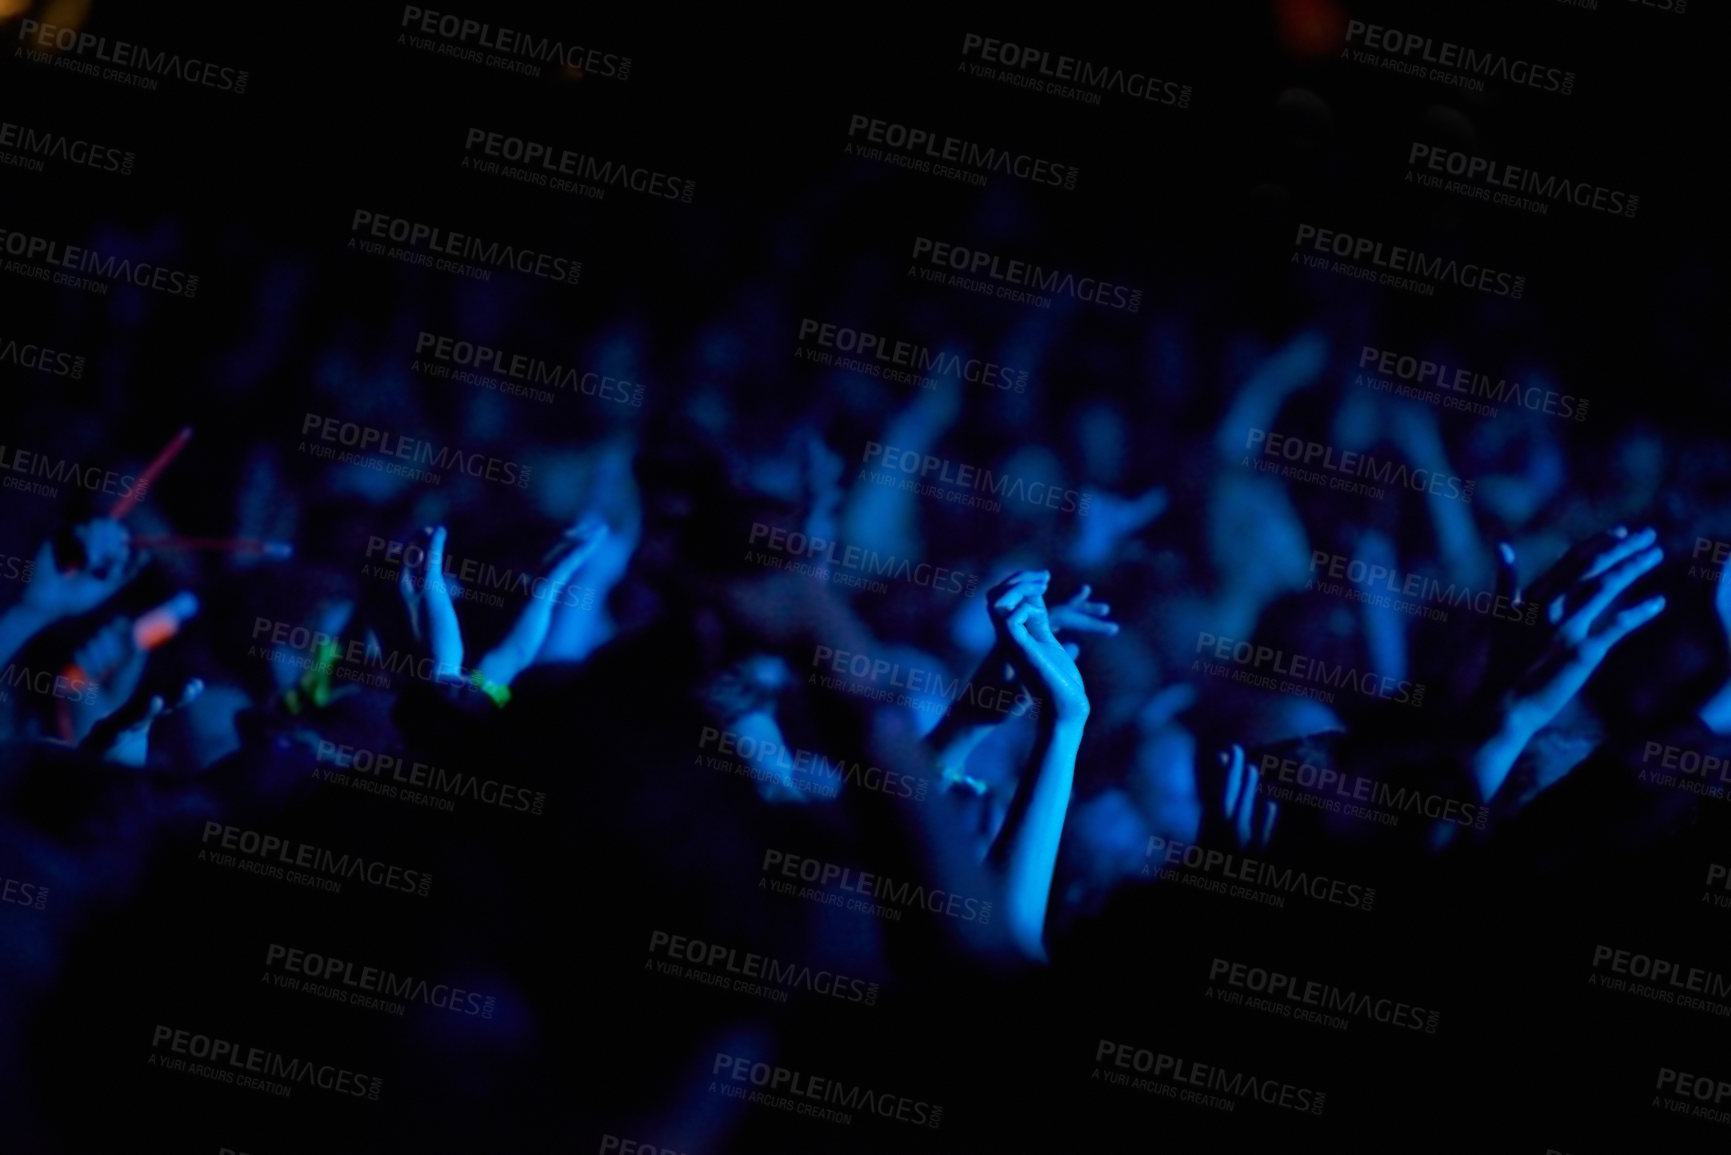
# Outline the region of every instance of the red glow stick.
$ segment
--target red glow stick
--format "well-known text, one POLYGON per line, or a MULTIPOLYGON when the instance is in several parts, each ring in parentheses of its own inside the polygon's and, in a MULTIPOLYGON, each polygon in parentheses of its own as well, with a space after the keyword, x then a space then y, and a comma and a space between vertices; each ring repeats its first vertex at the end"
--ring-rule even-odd
MULTIPOLYGON (((198 599, 191 593, 183 592, 156 608, 135 619, 132 630, 134 643, 139 649, 148 652, 158 648, 176 635, 184 622, 196 614, 199 607, 198 599)), ((74 662, 63 669, 63 678, 72 690, 82 696, 84 689, 93 685, 90 675, 74 662)), ((68 702, 63 697, 57 704, 57 722, 62 739, 69 742, 75 738, 75 730, 68 702)))
POLYGON ((122 520, 146 495, 149 488, 190 439, 193 431, 191 427, 183 427, 140 474, 131 492, 119 500, 107 515, 112 520, 122 520))

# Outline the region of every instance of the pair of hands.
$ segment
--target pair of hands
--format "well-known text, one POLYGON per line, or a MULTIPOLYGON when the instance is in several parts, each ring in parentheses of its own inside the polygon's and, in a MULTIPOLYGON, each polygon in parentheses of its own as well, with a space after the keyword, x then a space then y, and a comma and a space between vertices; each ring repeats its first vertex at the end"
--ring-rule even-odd
POLYGON ((1528 587, 1518 583, 1514 551, 1506 544, 1499 545, 1497 593, 1524 614, 1532 605, 1539 608, 1534 625, 1499 621, 1491 642, 1486 692, 1473 711, 1468 732, 1474 744, 1467 761, 1482 798, 1488 802, 1503 787, 1526 745, 1561 714, 1620 641, 1661 614, 1666 604, 1663 596, 1649 597, 1633 605, 1618 607, 1618 599, 1637 581, 1652 571, 1664 557, 1652 528, 1633 532, 1621 526, 1583 539, 1528 587))
MULTIPOLYGON (((531 596, 508 635, 475 667, 483 677, 505 687, 536 658, 550 629, 554 598, 567 587, 579 569, 594 555, 608 536, 607 525, 598 518, 590 517, 568 530, 543 560, 547 596, 531 596)), ((448 536, 444 525, 422 529, 420 557, 415 565, 404 563, 399 571, 399 588, 414 638, 431 654, 439 678, 462 678, 465 645, 442 565, 448 536)))
MULTIPOLYGON (((1466 759, 1483 798, 1487 801, 1501 789, 1530 740, 1558 717, 1618 643, 1664 610, 1664 597, 1651 597, 1631 606, 1613 609, 1619 597, 1663 560, 1653 529, 1634 532, 1618 527, 1581 540, 1541 576, 1525 587, 1519 584, 1514 551, 1506 542, 1498 547, 1497 594, 1518 610, 1539 606, 1533 625, 1498 620, 1492 637, 1483 698, 1471 711, 1466 759)), ((1199 786, 1206 799, 1202 837, 1247 850, 1263 849, 1269 842, 1280 807, 1262 795, 1259 772, 1236 745, 1216 756, 1212 775, 1199 773, 1199 786)), ((1721 584, 1717 602, 1731 639, 1731 585, 1721 584)))
POLYGON ((997 670, 1007 687, 1019 687, 1033 699, 1030 709, 1037 710, 1041 701, 1051 702, 1054 719, 1061 722, 1084 722, 1091 709, 1075 659, 1080 649, 1060 642, 1054 632, 1059 629, 1113 636, 1119 627, 1108 619, 1109 605, 1086 601, 1092 587, 1085 586, 1068 602, 1049 610, 1044 601, 1050 579, 1050 571, 1018 571, 988 591, 986 598, 995 634, 994 646, 982 663, 982 671, 997 670))

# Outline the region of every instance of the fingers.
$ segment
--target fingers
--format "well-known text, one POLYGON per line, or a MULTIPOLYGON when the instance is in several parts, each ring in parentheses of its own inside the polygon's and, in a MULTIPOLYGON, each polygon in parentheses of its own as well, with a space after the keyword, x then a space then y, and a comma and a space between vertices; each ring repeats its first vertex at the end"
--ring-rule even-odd
POLYGON ((1265 847, 1270 843, 1279 808, 1278 803, 1271 800, 1262 799, 1263 816, 1258 828, 1258 847, 1265 847))
POLYGON ((1657 617, 1665 609, 1666 599, 1662 596, 1656 596, 1613 616, 1598 636, 1603 648, 1607 651, 1636 629, 1657 617))
POLYGON ((1577 632, 1578 636, 1586 636, 1594 622, 1624 590, 1659 564, 1663 556, 1662 550, 1656 546, 1629 556, 1630 551, 1621 548, 1603 556, 1608 558, 1614 555, 1621 559, 1603 568, 1595 561, 1594 566, 1597 575, 1583 582, 1579 595, 1586 600, 1579 610, 1571 610, 1566 603, 1569 595, 1565 595, 1562 611, 1567 617, 1563 624, 1565 628, 1577 632))
POLYGON ((175 704, 170 710, 181 710, 187 708, 202 694, 204 687, 203 679, 193 678, 187 682, 175 704))
POLYGON ((1231 749, 1220 753, 1217 758, 1225 768, 1223 796, 1223 813, 1229 824, 1234 823, 1243 791, 1245 769, 1241 751, 1235 744, 1231 749))
POLYGON ((1050 578, 1049 572, 1040 571, 1029 573, 1017 573, 992 591, 992 609, 1002 613, 1008 613, 1030 598, 1042 598, 1050 578))
POLYGON ((1012 587, 1034 581, 1050 581, 1050 571, 1018 571, 1011 574, 992 588, 987 593, 988 604, 995 606, 1004 599, 1012 587))
POLYGON ((1546 604, 1585 574, 1594 559, 1629 538, 1628 529, 1620 526, 1613 529, 1589 536, 1568 549, 1561 558, 1542 575, 1534 580, 1523 595, 1526 600, 1546 604))
POLYGON ((426 571, 428 575, 443 575, 443 557, 446 541, 446 528, 442 525, 425 530, 430 536, 430 541, 426 551, 426 571))
POLYGON ((1076 632, 1112 636, 1119 634, 1120 626, 1116 623, 1103 620, 1097 616, 1078 616, 1073 612, 1063 614, 1055 628, 1076 632))
POLYGON ((1515 552, 1509 542, 1499 542, 1497 546, 1495 586, 1497 595, 1511 606, 1522 604, 1518 581, 1515 552))
POLYGON ((550 575, 554 580, 562 582, 568 579, 591 557, 598 551, 609 535, 610 531, 606 523, 596 518, 587 518, 577 526, 566 532, 550 558, 550 575))
POLYGON ((112 621, 100 630, 75 652, 74 661, 90 678, 100 683, 129 656, 132 649, 132 624, 129 619, 120 618, 112 621))
POLYGON ((1657 539, 1656 530, 1648 528, 1620 540, 1614 546, 1597 556, 1587 570, 1582 574, 1581 581, 1596 578, 1624 560, 1653 545, 1657 539))
POLYGON ((104 580, 123 571, 127 558, 129 535, 124 526, 117 522, 99 517, 79 528, 78 536, 82 538, 87 558, 86 568, 92 575, 104 580))

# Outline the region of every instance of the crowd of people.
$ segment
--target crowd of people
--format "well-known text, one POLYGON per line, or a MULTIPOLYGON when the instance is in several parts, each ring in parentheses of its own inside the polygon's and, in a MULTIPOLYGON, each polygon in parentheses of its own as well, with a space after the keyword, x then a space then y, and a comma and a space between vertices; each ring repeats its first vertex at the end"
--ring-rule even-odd
MULTIPOLYGON (((1069 424, 1037 434, 1041 410, 1008 397, 963 397, 963 382, 913 392, 880 428, 825 427, 825 416, 706 411, 702 390, 538 473, 569 482, 566 530, 492 492, 452 505, 358 459, 325 465, 291 549, 238 538, 197 553, 159 502, 121 520, 100 511, 30 550, 0 630, 6 661, 6 872, 52 897, 55 919, 8 921, 6 1040, 15 1064, 55 1048, 41 1034, 120 917, 160 917, 163 863, 196 827, 315 830, 421 864, 461 899, 453 927, 382 935, 397 950, 468 969, 507 989, 511 1030, 488 1045, 500 1062, 546 1063, 556 1023, 608 1058, 582 1075, 595 1125, 670 1130, 706 1150, 739 1125, 696 1106, 707 1052, 830 1046, 829 1018, 789 1018, 643 977, 643 942, 720 943, 875 983, 1017 1033, 953 993, 979 981, 1027 983, 1028 967, 1079 980, 1113 952, 1125 911, 1171 900, 1159 881, 1215 852, 1302 864, 1445 864, 1495 847, 1544 794, 1600 760, 1641 775, 1645 749, 1722 750, 1731 598, 1682 508, 1583 532, 1586 517, 1639 514, 1639 485, 1625 503, 1573 501, 1566 481, 1584 453, 1542 415, 1517 411, 1445 430, 1436 407, 1341 380, 1342 348, 1310 330, 1254 358, 1234 349, 1240 379, 1211 431, 1166 429, 1109 398, 1050 408, 1069 424), (1343 497, 1293 472, 1267 431, 1478 482, 1472 502, 1433 486, 1343 497), (955 437, 960 410, 987 407, 993 437, 955 437), (965 501, 967 470, 997 478, 995 504, 965 501), (463 800, 463 781, 491 786, 493 807, 463 800), (1303 403, 1317 389, 1335 394, 1326 418, 1303 403)), ((1619 815, 1615 837, 1631 847, 1678 830, 1701 799, 1673 789, 1619 815)), ((259 528, 263 469, 238 488, 233 523, 259 528)), ((473 1038, 445 1033, 427 1056, 472 1055, 473 1038)), ((455 1078, 428 1056, 415 1082, 455 1078)), ((371 916, 349 913, 341 934, 363 934, 371 916)), ((1585 849, 1546 839, 1540 858, 1585 849)))

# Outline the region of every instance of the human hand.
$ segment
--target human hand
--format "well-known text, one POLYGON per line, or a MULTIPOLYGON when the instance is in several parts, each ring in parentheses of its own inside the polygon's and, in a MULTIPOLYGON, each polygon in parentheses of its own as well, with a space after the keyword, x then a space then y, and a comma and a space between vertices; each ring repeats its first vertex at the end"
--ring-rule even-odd
POLYGON ((399 587, 414 638, 434 659, 436 677, 460 677, 464 652, 460 628, 442 567, 446 536, 445 526, 425 527, 421 532, 419 557, 411 566, 407 550, 399 574, 399 587))
POLYGON ((1113 637, 1120 631, 1118 624, 1110 620, 1110 608, 1108 604, 1086 601, 1092 591, 1091 586, 1085 584, 1069 601, 1049 608, 1046 614, 1053 632, 1093 633, 1113 637))
POLYGON ((1563 711, 1617 643, 1665 609, 1665 599, 1658 595, 1612 613, 1611 606, 1629 587, 1659 564, 1663 556, 1652 528, 1633 534, 1620 527, 1589 537, 1570 549, 1550 570, 1523 589, 1517 582, 1514 550, 1505 544, 1499 547, 1498 593, 1521 611, 1534 604, 1539 608, 1534 627, 1506 627, 1494 648, 1478 738, 1487 735, 1472 755, 1473 773, 1487 801, 1500 787, 1528 742, 1563 711))
POLYGON ((994 620, 1002 613, 1002 627, 1009 640, 1009 662, 1037 700, 1042 698, 1052 703, 1054 719, 1059 722, 1081 722, 1087 719, 1091 709, 1079 670, 1069 649, 1058 640, 1052 630, 1043 597, 1046 581, 1042 574, 1038 580, 1013 583, 1003 596, 993 602, 994 620))
POLYGON ((141 571, 149 559, 145 552, 131 550, 128 531, 120 523, 100 517, 73 528, 71 534, 84 558, 81 568, 63 571, 58 564, 53 542, 45 542, 38 551, 20 605, 43 625, 89 611, 115 594, 141 571))
POLYGON ((592 515, 566 531, 542 562, 543 580, 533 584, 531 597, 506 637, 484 657, 477 668, 489 680, 506 686, 535 659, 548 635, 554 604, 577 604, 562 597, 576 573, 602 546, 609 533, 606 523, 592 515))
POLYGON ((1198 795, 1204 799, 1201 840, 1209 845, 1228 844, 1243 852, 1263 851, 1270 842, 1279 808, 1277 803, 1267 798, 1260 788, 1260 774, 1255 765, 1247 760, 1241 746, 1235 745, 1217 754, 1208 773, 1200 762, 1197 767, 1198 795))
POLYGON ((128 701, 123 707, 97 722, 81 744, 82 748, 97 754, 106 762, 143 769, 148 763, 149 737, 153 724, 164 715, 186 708, 203 692, 203 681, 195 678, 186 683, 173 706, 167 706, 160 695, 152 695, 147 699, 137 696, 128 701))

